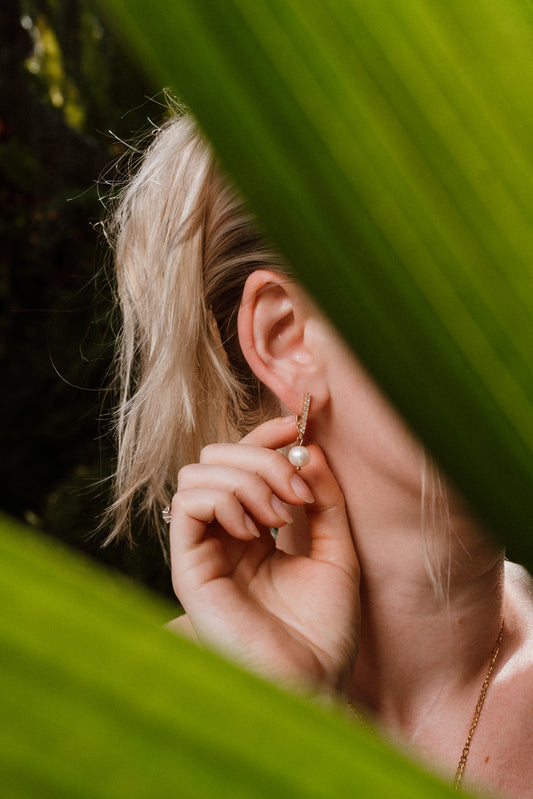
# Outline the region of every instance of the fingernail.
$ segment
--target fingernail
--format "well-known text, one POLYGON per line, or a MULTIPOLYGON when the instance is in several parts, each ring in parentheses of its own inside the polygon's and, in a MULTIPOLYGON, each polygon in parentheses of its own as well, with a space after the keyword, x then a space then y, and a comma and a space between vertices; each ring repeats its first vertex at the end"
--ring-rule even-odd
POLYGON ((296 495, 307 503, 314 503, 314 498, 307 485, 296 473, 291 477, 290 484, 296 495))
POLYGON ((274 510, 279 517, 288 523, 292 523, 293 519, 290 513, 286 507, 276 495, 272 495, 271 500, 271 504, 274 510))
POLYGON ((253 521, 247 514, 244 514, 244 521, 247 528, 256 538, 260 538, 260 533, 253 521))

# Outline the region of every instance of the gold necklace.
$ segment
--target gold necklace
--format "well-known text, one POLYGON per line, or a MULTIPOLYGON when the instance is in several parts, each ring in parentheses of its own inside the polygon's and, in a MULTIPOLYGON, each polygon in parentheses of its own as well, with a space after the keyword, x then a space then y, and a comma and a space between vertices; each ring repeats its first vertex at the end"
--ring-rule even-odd
MULTIPOLYGON (((472 739, 478 723, 488 689, 491 676, 500 650, 503 637, 504 625, 503 619, 501 625, 494 647, 491 652, 489 667, 481 689, 472 720, 470 728, 454 778, 453 787, 455 791, 458 791, 463 775, 470 749, 472 739)), ((356 706, 352 703, 348 701, 348 706, 359 722, 368 729, 372 729, 368 724, 356 706)))
POLYGON ((486 696, 490 680, 500 649, 503 637, 504 624, 503 619, 501 625, 497 639, 491 653, 489 666, 476 706, 467 738, 463 750, 456 772, 453 785, 455 792, 459 789, 470 749, 471 742, 478 723, 481 712, 486 696))

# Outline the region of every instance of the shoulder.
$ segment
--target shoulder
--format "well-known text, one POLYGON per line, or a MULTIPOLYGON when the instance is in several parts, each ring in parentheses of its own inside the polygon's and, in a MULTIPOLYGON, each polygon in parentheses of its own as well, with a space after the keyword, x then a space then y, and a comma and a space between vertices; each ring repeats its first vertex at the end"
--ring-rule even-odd
MULTIPOLYGON (((525 569, 517 564, 506 562, 505 567, 504 622, 504 640, 502 664, 498 678, 499 682, 515 695, 514 699, 518 703, 525 699, 529 704, 533 698, 533 579, 525 569)), ((533 724, 533 715, 528 713, 533 724)))
POLYGON ((505 567, 505 587, 504 600, 505 634, 509 643, 508 652, 512 657, 514 666, 526 667, 528 663, 533 667, 533 578, 524 567, 506 560, 505 567))
POLYGON ((533 715, 531 711, 533 704, 533 579, 524 568, 514 563, 505 562, 505 590, 504 601, 505 623, 501 659, 487 697, 490 701, 490 709, 487 718, 490 728, 489 737, 497 742, 489 768, 495 768, 494 778, 489 782, 502 790, 503 794, 528 799, 533 799, 533 761, 531 754, 533 743, 533 715))

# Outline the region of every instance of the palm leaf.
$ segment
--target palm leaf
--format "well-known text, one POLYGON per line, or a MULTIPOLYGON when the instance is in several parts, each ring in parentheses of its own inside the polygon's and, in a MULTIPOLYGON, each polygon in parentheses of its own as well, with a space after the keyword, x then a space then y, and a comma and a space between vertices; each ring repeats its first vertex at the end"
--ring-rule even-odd
POLYGON ((190 643, 163 630, 161 624, 173 614, 173 607, 154 600, 122 579, 112 578, 90 564, 0 517, 0 639, 3 647, 0 662, 0 769, 3 797, 112 799, 229 797, 312 799, 366 797, 446 797, 452 792, 381 746, 375 738, 336 712, 327 712, 310 703, 288 695, 190 643))
POLYGON ((528 349, 533 341, 532 217, 532 107, 529 96, 532 31, 530 5, 524 0, 453 0, 444 4, 412 0, 336 0, 327 4, 318 0, 229 0, 223 4, 196 0, 150 4, 140 0, 113 0, 112 5, 126 32, 159 83, 172 84, 198 117, 224 164, 248 196, 269 233, 395 403, 494 531, 523 559, 533 564, 528 501, 533 487, 533 377, 528 349))
MULTIPOLYGON (((532 484, 532 377, 527 353, 531 337, 531 115, 528 102, 531 20, 526 0, 450 0, 444 5, 412 0, 267 1, 162 0, 154 3, 114 0, 108 5, 158 82, 171 83, 193 109, 225 164, 253 203, 270 234, 388 392, 484 516, 525 557, 530 556, 528 500, 532 484)), ((422 774, 339 715, 287 695, 159 628, 172 610, 27 533, 3 523, 0 532, 0 585, 2 789, 8 796, 306 796, 438 797, 450 790, 422 774)))

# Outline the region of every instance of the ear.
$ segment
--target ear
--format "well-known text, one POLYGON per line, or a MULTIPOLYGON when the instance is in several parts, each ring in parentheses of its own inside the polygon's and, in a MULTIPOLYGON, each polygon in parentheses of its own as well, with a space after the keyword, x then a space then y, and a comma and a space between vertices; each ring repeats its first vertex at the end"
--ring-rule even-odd
POLYGON ((312 413, 320 410, 330 398, 326 378, 324 343, 317 334, 318 327, 311 303, 296 283, 286 276, 269 270, 257 270, 248 277, 244 289, 238 316, 238 332, 241 349, 251 369, 259 379, 274 392, 285 406, 295 413, 300 413, 305 392, 310 392, 312 396, 312 413))

